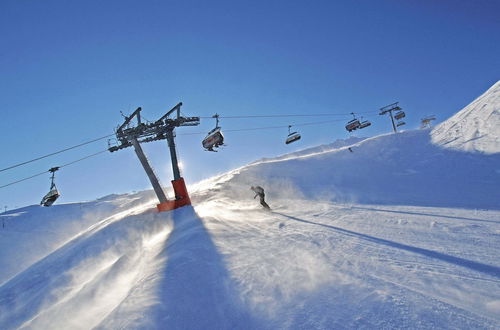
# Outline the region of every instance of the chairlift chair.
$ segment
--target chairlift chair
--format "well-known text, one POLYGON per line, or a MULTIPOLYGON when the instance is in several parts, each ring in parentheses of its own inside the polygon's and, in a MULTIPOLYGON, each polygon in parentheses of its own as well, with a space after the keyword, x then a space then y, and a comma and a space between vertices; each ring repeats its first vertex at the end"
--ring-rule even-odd
POLYGON ((57 200, 60 195, 55 185, 54 180, 55 171, 56 171, 60 168, 58 167, 54 167, 49 170, 49 172, 52 172, 51 180, 51 184, 49 192, 43 197, 41 202, 39 203, 42 205, 46 207, 50 206, 57 200))
POLYGON ((355 117, 354 113, 350 113, 354 116, 354 119, 350 120, 345 127, 347 131, 352 132, 352 131, 357 129, 360 128, 360 121, 355 117))
POLYGON ((358 129, 360 127, 360 123, 358 119, 354 119, 350 121, 349 121, 345 127, 347 131, 352 132, 354 130, 358 129))
POLYGON ((224 137, 221 130, 221 127, 219 127, 218 122, 219 115, 215 114, 212 118, 216 118, 216 127, 209 132, 202 142, 202 146, 204 147, 206 151, 210 151, 217 152, 214 149, 224 144, 224 137))
POLYGON ((301 135, 297 132, 290 132, 290 130, 292 126, 290 124, 288 127, 288 133, 289 133, 286 139, 285 143, 288 144, 292 143, 301 139, 301 135))
POLYGON ((400 111, 396 113, 394 117, 397 121, 398 120, 405 117, 405 115, 404 111, 400 111))
POLYGON ((363 121, 362 123, 361 121, 359 128, 362 129, 367 127, 371 125, 371 122, 367 121, 363 121))
POLYGON ((396 126, 398 127, 402 126, 406 124, 404 121, 400 121, 402 122, 398 122, 396 126))
MULTIPOLYGON (((363 121, 361 121, 359 127, 359 129, 362 129, 367 127, 371 125, 371 122, 367 120, 363 121)), ((362 120, 362 117, 361 118, 362 120)))

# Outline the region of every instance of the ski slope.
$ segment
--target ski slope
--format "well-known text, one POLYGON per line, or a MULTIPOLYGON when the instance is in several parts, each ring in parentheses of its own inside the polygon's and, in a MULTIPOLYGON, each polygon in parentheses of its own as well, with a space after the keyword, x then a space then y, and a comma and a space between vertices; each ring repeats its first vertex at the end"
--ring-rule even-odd
POLYGON ((274 159, 264 159, 190 187, 193 206, 165 213, 155 213, 155 199, 151 192, 107 196, 95 201, 49 207, 29 206, 0 216, 5 225, 0 232, 0 329, 330 329, 335 328, 496 329, 500 327, 500 217, 500 156, 465 152, 442 148, 432 143, 429 129, 381 136, 356 142, 349 153, 347 146, 314 149, 274 159), (264 186, 272 212, 263 211, 248 187, 257 184, 264 186))
POLYGON ((444 122, 435 127, 432 133, 432 139, 436 144, 455 149, 469 151, 487 153, 500 153, 500 81, 497 81, 493 86, 475 100, 453 116, 444 122))

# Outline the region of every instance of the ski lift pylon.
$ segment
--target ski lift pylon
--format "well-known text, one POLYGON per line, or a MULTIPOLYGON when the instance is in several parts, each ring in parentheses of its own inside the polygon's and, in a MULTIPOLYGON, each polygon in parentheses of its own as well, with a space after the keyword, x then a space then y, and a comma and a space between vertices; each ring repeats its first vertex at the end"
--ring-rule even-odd
POLYGON ((288 133, 289 133, 286 139, 285 143, 288 144, 292 143, 301 139, 301 135, 297 132, 290 132, 290 130, 292 126, 290 125, 288 125, 288 133))
POLYGON ((49 192, 43 197, 41 202, 39 203, 42 205, 47 207, 52 205, 59 197, 60 195, 56 187, 54 180, 55 172, 60 169, 58 168, 60 167, 54 167, 48 170, 52 173, 51 180, 51 184, 49 192))
POLYGON ((213 149, 218 147, 224 144, 224 137, 222 133, 221 128, 218 124, 219 122, 219 116, 220 115, 216 114, 215 115, 211 117, 216 119, 216 127, 209 132, 202 142, 202 146, 206 149, 204 150, 216 152, 217 151, 213 149))
POLYGON ((428 116, 421 119, 421 128, 430 128, 432 127, 431 122, 432 121, 436 120, 436 117, 433 115, 429 116, 428 116))

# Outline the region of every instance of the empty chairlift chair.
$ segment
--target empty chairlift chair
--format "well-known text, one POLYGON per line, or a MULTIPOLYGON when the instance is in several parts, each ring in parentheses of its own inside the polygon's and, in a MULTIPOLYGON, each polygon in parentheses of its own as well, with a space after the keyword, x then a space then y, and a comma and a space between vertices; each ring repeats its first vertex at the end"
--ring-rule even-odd
POLYGON ((394 118, 397 120, 399 120, 405 117, 405 115, 404 111, 399 111, 395 114, 394 118))
POLYGON ((60 195, 55 185, 54 180, 55 171, 56 171, 60 168, 58 167, 54 167, 49 170, 49 172, 52 172, 51 180, 51 184, 49 192, 44 196, 40 204, 47 207, 52 205, 58 198, 60 195))
POLYGON ((361 122, 359 127, 360 129, 365 128, 371 125, 371 122, 367 121, 362 121, 364 122, 361 122))
POLYGON ((205 150, 210 151, 217 152, 214 149, 224 144, 224 137, 221 130, 221 127, 219 127, 218 122, 219 115, 215 114, 212 118, 216 118, 216 127, 210 131, 204 139, 203 138, 202 144, 205 149, 205 150))
POLYGON ((288 133, 289 133, 286 139, 285 143, 288 144, 295 142, 301 139, 301 135, 297 132, 290 132, 290 130, 292 126, 290 124, 288 127, 288 133))
POLYGON ((361 129, 365 128, 371 125, 371 122, 367 120, 363 121, 361 121, 359 127, 361 129))

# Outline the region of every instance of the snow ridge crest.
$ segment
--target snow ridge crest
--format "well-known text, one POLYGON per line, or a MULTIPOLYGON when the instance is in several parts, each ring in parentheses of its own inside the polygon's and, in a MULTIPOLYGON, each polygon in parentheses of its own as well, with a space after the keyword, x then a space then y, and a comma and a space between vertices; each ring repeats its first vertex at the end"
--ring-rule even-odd
POLYGON ((444 147, 472 152, 480 152, 488 154, 500 153, 500 79, 483 94, 464 108, 444 122, 435 127, 431 133, 433 143, 444 147))

